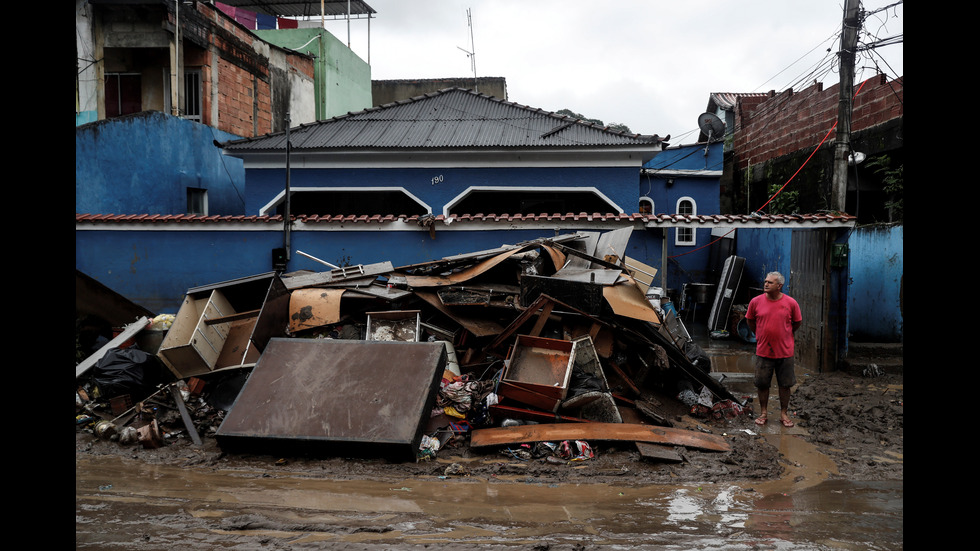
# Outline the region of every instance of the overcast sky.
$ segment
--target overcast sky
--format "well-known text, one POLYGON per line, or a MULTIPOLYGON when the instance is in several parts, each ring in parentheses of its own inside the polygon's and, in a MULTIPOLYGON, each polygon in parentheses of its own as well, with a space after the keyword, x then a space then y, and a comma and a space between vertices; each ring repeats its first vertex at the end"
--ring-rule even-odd
MULTIPOLYGON (((573 0, 366 0, 378 12, 370 24, 370 59, 373 79, 473 77, 471 60, 463 50, 475 52, 476 76, 505 77, 509 101, 554 112, 566 108, 606 123, 625 123, 634 133, 670 135, 673 146, 697 141, 697 118, 705 110, 710 92, 765 92, 771 90, 802 89, 817 79, 827 87, 839 81, 837 59, 844 0, 624 0, 612 2, 573 0), (473 44, 467 20, 467 8, 472 14, 473 44)), ((865 0, 863 8, 869 12, 894 5, 869 17, 859 38, 866 42, 903 35, 904 6, 896 0, 865 0)), ((904 75, 902 42, 860 54, 855 83, 880 71, 892 78, 904 75)), ((350 47, 362 58, 368 60, 368 26, 365 20, 350 21, 350 47)), ((342 41, 348 41, 347 22, 328 22, 326 27, 342 41)))

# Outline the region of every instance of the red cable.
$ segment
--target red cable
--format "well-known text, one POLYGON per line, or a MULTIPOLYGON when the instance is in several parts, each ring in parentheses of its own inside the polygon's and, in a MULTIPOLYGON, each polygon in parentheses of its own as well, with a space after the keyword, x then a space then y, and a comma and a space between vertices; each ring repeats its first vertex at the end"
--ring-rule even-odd
MULTIPOLYGON (((780 194, 783 190, 807 164, 837 126, 837 121, 835 121, 831 128, 818 145, 811 153, 807 159, 779 190, 754 212, 759 212, 780 194)), ((719 241, 729 234, 733 232, 734 228, 724 235, 702 246, 686 252, 667 257, 669 258, 675 258, 689 254, 711 245, 719 241)), ((856 97, 868 80, 864 80, 860 85, 852 98, 856 97)))

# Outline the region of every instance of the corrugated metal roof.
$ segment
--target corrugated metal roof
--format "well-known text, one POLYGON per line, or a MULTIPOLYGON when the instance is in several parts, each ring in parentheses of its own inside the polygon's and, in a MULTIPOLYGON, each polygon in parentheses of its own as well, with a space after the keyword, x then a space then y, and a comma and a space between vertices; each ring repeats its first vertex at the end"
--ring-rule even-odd
POLYGON ((709 112, 712 103, 717 107, 726 110, 730 110, 734 108, 739 98, 752 97, 768 97, 769 93, 711 93, 709 97, 709 112))
MULTIPOLYGON (((539 109, 533 108, 461 88, 449 88, 437 92, 290 129, 290 138, 293 151, 307 150, 402 148, 490 148, 513 147, 534 148, 657 145, 664 141, 659 136, 624 133, 539 109)), ((227 151, 272 151, 285 149, 285 133, 280 133, 222 143, 227 151)))
MULTIPOLYGON (((222 3, 235 7, 273 16, 282 16, 297 17, 302 16, 319 17, 321 13, 321 0, 304 1, 268 0, 222 0, 222 3)), ((324 16, 334 19, 344 16, 348 13, 348 5, 352 17, 363 16, 378 13, 365 2, 360 0, 322 0, 324 16)))

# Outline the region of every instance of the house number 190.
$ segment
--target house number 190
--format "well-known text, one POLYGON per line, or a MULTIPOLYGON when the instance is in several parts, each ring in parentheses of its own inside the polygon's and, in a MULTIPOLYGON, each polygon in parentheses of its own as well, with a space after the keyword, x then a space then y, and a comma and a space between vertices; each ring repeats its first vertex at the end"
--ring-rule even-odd
POLYGON ((443 175, 438 175, 440 176, 433 177, 431 181, 431 185, 435 185, 435 184, 443 182, 444 178, 443 175))

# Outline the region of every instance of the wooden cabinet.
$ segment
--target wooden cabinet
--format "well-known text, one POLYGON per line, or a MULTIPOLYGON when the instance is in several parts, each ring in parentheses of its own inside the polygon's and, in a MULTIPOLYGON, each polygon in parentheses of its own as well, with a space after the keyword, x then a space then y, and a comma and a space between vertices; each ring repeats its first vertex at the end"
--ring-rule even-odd
POLYGON ((189 290, 166 337, 161 344, 158 356, 176 377, 180 379, 207 374, 223 368, 254 364, 271 338, 285 335, 288 324, 288 293, 279 277, 274 275, 261 275, 189 290))

